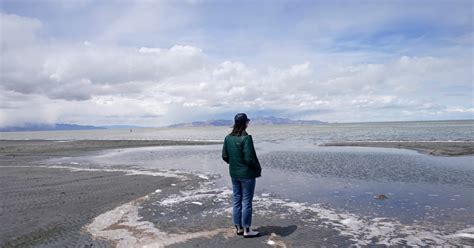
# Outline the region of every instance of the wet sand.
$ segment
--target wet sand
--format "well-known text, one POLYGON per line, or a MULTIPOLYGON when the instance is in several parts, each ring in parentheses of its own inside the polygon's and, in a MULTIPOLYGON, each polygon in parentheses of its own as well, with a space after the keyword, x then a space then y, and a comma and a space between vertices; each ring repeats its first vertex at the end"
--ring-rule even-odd
POLYGON ((428 154, 436 156, 451 156, 470 155, 474 155, 474 141, 461 141, 457 142, 443 141, 424 141, 420 142, 412 141, 349 141, 345 142, 330 142, 320 145, 323 146, 350 146, 373 147, 396 148, 409 149, 417 151, 421 153, 428 154))
POLYGON ((144 141, 122 140, 118 141, 100 140, 85 140, 64 142, 40 140, 24 140, 18 141, 0 140, 0 247, 28 247, 35 246, 58 247, 93 247, 112 246, 111 242, 98 239, 92 239, 90 234, 82 230, 85 225, 90 222, 97 216, 122 204, 129 202, 153 192, 159 188, 166 188, 178 182, 178 178, 143 175, 128 175, 120 170, 107 172, 99 171, 74 171, 63 169, 42 167, 42 160, 55 157, 74 156, 109 148, 173 145, 198 145, 207 144, 212 142, 180 141, 144 141))
POLYGON ((136 175, 132 176, 119 172, 74 172, 58 169, 27 167, 6 167, 0 166, 0 186, 1 190, 0 203, 0 247, 27 247, 36 245, 54 247, 72 247, 89 245, 98 246, 103 246, 107 244, 98 240, 92 240, 89 234, 81 232, 82 227, 98 215, 120 205, 152 192, 157 188, 167 187, 177 179, 136 175))

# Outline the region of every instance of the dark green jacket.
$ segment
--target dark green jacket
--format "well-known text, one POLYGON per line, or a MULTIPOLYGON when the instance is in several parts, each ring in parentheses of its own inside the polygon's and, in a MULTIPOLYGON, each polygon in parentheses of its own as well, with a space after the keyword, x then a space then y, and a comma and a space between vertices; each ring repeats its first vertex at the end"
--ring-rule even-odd
POLYGON ((222 157, 225 162, 229 164, 229 172, 231 177, 240 178, 255 178, 261 176, 261 167, 256 154, 254 147, 252 136, 250 135, 237 136, 227 135, 224 141, 222 153, 222 157))

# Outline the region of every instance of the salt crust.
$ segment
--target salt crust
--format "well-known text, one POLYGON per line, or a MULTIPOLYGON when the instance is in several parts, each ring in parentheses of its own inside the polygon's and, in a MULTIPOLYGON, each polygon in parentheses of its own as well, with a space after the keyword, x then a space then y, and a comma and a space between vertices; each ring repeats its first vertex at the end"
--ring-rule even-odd
MULTIPOLYGON (((373 244, 376 239, 376 244, 392 246, 399 245, 415 246, 448 245, 459 245, 462 239, 474 239, 474 227, 461 230, 453 234, 446 234, 428 227, 415 224, 411 225, 405 225, 396 220, 385 218, 375 218, 369 219, 354 214, 338 212, 318 204, 303 203, 280 199, 261 194, 265 196, 254 196, 254 204, 255 214, 274 216, 279 213, 282 217, 286 214, 294 216, 304 213, 312 218, 302 218, 301 221, 316 225, 323 225, 334 230, 339 231, 340 235, 345 236, 354 241, 356 245, 366 245, 373 244)), ((113 210, 99 216, 85 228, 94 236, 108 239, 117 243, 118 247, 160 247, 200 237, 211 238, 219 234, 225 236, 232 235, 232 228, 219 228, 207 231, 191 233, 170 234, 159 230, 157 224, 142 220, 138 217, 138 210, 141 203, 148 199, 149 195, 118 207, 113 210)), ((201 182, 199 189, 185 190, 181 191, 177 194, 169 195, 152 204, 166 206, 179 206, 185 203, 195 204, 205 202, 206 199, 221 202, 227 202, 232 194, 231 190, 225 187, 216 189, 212 181, 201 182)), ((232 211, 231 207, 225 208, 204 210, 202 216, 230 215, 232 211)), ((268 243, 270 245, 274 245, 273 241, 268 243)))
MULTIPOLYGON (((474 227, 469 227, 452 234, 448 234, 419 225, 405 225, 396 220, 385 218, 376 218, 368 219, 349 213, 343 213, 315 204, 296 202, 285 199, 280 199, 262 194, 264 196, 254 196, 254 208, 258 214, 275 214, 275 209, 285 209, 292 214, 310 213, 313 218, 305 218, 300 221, 311 223, 318 223, 339 231, 341 235, 348 237, 358 245, 366 245, 373 244, 373 239, 378 240, 377 244, 392 246, 397 245, 419 246, 436 245, 460 245, 459 241, 463 239, 474 240, 474 227)), ((201 232, 172 234, 159 230, 156 225, 148 221, 142 220, 138 213, 141 204, 151 196, 155 194, 160 194, 162 190, 158 189, 155 192, 115 208, 98 216, 89 224, 82 229, 97 238, 102 238, 112 241, 119 247, 162 247, 196 238, 203 237, 211 238, 217 235, 231 236, 233 230, 229 228, 219 228, 201 232)), ((215 189, 213 181, 205 180, 198 189, 180 191, 180 195, 172 195, 160 200, 157 204, 169 206, 185 202, 197 204, 199 199, 211 198, 215 201, 226 201, 232 193, 230 189, 224 188, 215 189)), ((63 166, 6 166, 10 167, 40 167, 58 169, 66 169, 72 171, 91 171, 122 172, 128 175, 141 175, 158 176, 179 178, 185 180, 191 180, 192 176, 197 176, 203 179, 210 179, 209 175, 197 174, 179 171, 150 171, 131 169, 106 169, 63 166)), ((223 215, 231 213, 231 206, 224 209, 205 211, 205 214, 223 215)))

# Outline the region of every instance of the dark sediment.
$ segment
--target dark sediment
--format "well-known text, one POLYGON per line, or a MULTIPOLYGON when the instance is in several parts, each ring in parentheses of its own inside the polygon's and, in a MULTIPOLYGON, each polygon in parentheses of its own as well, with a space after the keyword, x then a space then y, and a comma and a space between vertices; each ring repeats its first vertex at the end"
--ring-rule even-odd
POLYGON ((99 214, 151 192, 158 188, 167 187, 177 179, 160 177, 142 176, 136 175, 132 176, 117 172, 71 172, 66 170, 29 167, 2 167, 0 169, 0 223, 0 246, 5 247, 31 246, 35 245, 56 246, 75 246, 79 244, 96 243, 89 239, 88 235, 80 232, 81 228, 99 214))
POLYGON ((474 155, 474 141, 461 141, 457 142, 435 141, 425 141, 421 142, 413 141, 349 141, 345 142, 329 142, 321 145, 324 146, 350 146, 373 147, 396 148, 408 149, 415 150, 422 153, 427 154, 438 156, 451 156, 470 155, 474 155))

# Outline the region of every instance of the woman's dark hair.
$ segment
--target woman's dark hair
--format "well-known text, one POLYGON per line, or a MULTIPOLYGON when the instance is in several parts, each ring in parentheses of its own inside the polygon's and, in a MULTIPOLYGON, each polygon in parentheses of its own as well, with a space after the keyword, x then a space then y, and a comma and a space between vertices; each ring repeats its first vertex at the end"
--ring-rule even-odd
POLYGON ((234 128, 233 129, 230 134, 230 135, 235 136, 240 136, 247 135, 246 129, 247 125, 246 123, 241 123, 243 124, 234 124, 232 128, 234 128))

